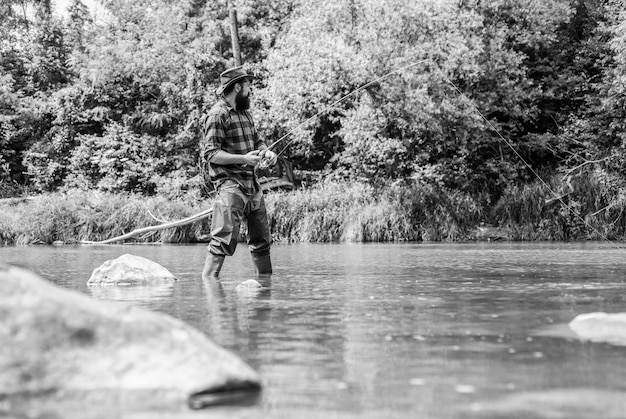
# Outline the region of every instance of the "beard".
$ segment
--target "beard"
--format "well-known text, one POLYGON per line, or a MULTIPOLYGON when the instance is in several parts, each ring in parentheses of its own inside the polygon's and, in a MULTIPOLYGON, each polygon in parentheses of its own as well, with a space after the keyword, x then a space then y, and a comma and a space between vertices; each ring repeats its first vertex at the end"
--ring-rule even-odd
POLYGON ((248 94, 248 96, 244 96, 240 91, 235 97, 236 110, 240 111, 244 111, 249 109, 250 107, 250 99, 248 94))

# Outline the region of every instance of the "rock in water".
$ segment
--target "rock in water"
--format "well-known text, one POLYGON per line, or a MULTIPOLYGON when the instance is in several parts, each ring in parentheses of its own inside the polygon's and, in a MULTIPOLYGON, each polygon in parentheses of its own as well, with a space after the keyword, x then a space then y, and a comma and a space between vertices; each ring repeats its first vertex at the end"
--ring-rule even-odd
POLYGON ((578 335, 580 339, 596 342, 604 342, 622 346, 626 346, 626 313, 619 313, 611 314, 600 312, 581 314, 577 316, 569 323, 569 327, 578 335))
POLYGON ((125 254, 117 258, 104 262, 101 266, 95 269, 88 281, 88 285, 138 285, 155 284, 167 282, 172 282, 176 280, 175 276, 162 266, 155 262, 143 257, 129 254, 125 254))
POLYGON ((259 282, 253 279, 249 279, 237 285, 235 289, 240 297, 254 297, 258 295, 261 291, 263 287, 259 282))
POLYGON ((23 269, 0 264, 0 400, 15 396, 53 394, 64 395, 88 391, 116 392, 126 397, 134 391, 158 394, 166 392, 172 400, 191 402, 192 398, 223 394, 227 397, 235 391, 259 390, 260 386, 259 376, 237 356, 214 344, 201 332, 170 316, 134 307, 96 300, 77 292, 65 290, 23 269))
POLYGON ((251 279, 243 282, 237 285, 236 290, 251 289, 261 289, 262 285, 257 281, 253 279, 251 279))
POLYGON ((588 419, 592 418, 613 419, 623 419, 626 408, 626 393, 618 390, 612 390, 585 388, 556 388, 533 392, 520 391, 501 397, 494 395, 482 401, 477 401, 473 403, 470 410, 459 416, 468 419, 510 419, 514 418, 537 419, 588 419))

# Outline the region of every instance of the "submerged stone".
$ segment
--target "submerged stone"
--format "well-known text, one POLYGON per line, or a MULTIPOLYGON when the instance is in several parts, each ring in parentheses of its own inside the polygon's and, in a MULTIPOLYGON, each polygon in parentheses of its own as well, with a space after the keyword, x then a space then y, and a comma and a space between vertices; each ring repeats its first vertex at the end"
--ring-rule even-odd
POLYGON ((170 316, 113 302, 99 301, 77 292, 65 290, 23 269, 0 264, 0 382, 0 400, 23 397, 56 394, 61 397, 79 392, 96 392, 100 394, 118 394, 126 398, 135 391, 144 394, 168 394, 171 400, 191 402, 195 397, 216 394, 210 400, 217 400, 220 394, 227 396, 233 392, 256 391, 261 387, 258 374, 238 357, 213 343, 201 332, 170 316))
POLYGON ((258 295, 264 287, 259 282, 253 279, 249 279, 237 285, 235 289, 240 297, 254 297, 258 295))
POLYGON ((262 285, 257 281, 253 279, 251 279, 243 282, 237 285, 236 289, 258 289, 262 288, 262 285))
POLYGON ((176 277, 160 264, 143 257, 129 254, 125 254, 115 259, 106 261, 99 267, 94 270, 88 281, 88 285, 140 285, 166 283, 176 281, 176 277))
POLYGON ((588 419, 592 418, 615 419, 623 419, 626 408, 626 393, 619 391, 582 388, 556 389, 533 392, 519 392, 497 399, 492 398, 486 400, 473 403, 470 410, 463 417, 476 419, 515 418, 550 419, 588 419))
POLYGON ((595 312, 577 315, 569 324, 570 329, 573 330, 580 339, 596 342, 604 342, 616 345, 626 346, 626 313, 620 313, 610 314, 602 312, 595 312))

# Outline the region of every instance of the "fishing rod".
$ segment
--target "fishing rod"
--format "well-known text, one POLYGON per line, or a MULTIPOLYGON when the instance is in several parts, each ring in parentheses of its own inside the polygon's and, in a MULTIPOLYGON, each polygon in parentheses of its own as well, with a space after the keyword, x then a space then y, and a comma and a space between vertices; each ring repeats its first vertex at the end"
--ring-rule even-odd
MULTIPOLYGON (((604 240, 608 242, 616 248, 621 248, 611 241, 608 237, 593 226, 577 213, 568 205, 524 158, 515 148, 511 143, 480 110, 473 100, 466 95, 449 77, 442 73, 444 80, 460 95, 465 98, 470 105, 477 113, 497 135, 513 152, 558 202, 564 206, 572 214, 591 230, 604 240)), ((266 150, 270 150, 276 146, 282 141, 290 136, 298 129, 328 111, 348 98, 376 83, 394 74, 427 62, 435 64, 431 59, 424 59, 409 64, 405 66, 392 70, 348 93, 316 113, 299 124, 277 140, 268 146, 266 150)), ((277 155, 278 156, 285 152, 289 146, 297 138, 292 138, 277 155)))
POLYGON ((444 74, 443 77, 454 89, 460 95, 465 98, 477 113, 489 126, 498 136, 514 153, 524 164, 530 171, 545 187, 555 198, 560 203, 576 218, 583 222, 584 225, 610 244, 617 249, 623 249, 612 241, 604 234, 588 222, 563 200, 563 197, 556 193, 550 186, 523 157, 515 148, 509 140, 503 136, 495 126, 480 110, 473 100, 468 97, 463 91, 444 74))
MULTIPOLYGON (((393 74, 398 73, 405 70, 423 63, 431 61, 430 59, 423 59, 399 68, 392 70, 377 78, 357 88, 335 101, 301 123, 274 142, 269 145, 266 149, 270 150, 294 133, 298 129, 331 109, 348 98, 376 83, 388 77, 393 74)), ((291 139, 276 156, 279 156, 283 153, 296 138, 291 139)))

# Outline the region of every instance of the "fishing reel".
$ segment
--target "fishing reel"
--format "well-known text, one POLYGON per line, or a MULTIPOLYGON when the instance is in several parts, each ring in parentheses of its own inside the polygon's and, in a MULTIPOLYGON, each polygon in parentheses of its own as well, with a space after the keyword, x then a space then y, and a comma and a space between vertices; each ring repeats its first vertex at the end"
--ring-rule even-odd
POLYGON ((257 166, 258 168, 262 170, 266 169, 270 167, 276 163, 277 155, 272 151, 268 149, 267 149, 260 151, 259 155, 261 158, 261 160, 257 166))

